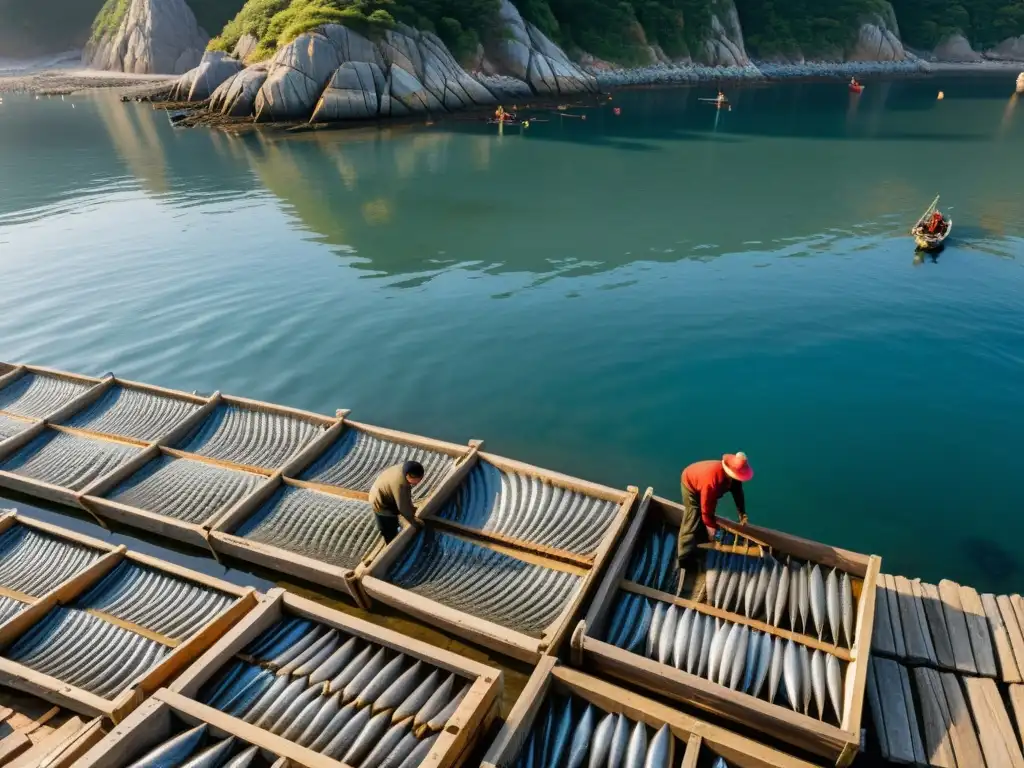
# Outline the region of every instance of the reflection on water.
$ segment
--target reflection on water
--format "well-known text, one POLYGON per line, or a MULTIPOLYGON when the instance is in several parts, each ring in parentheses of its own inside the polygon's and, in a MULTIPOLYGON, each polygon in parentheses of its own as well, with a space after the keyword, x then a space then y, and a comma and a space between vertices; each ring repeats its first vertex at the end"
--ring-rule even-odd
MULTIPOLYGON (((759 467, 749 498, 755 520, 885 557, 887 570, 930 579, 949 578, 1007 592, 1012 568, 974 563, 964 515, 1015 507, 1015 446, 1024 423, 1018 395, 1024 385, 1024 221, 1021 217, 1019 171, 1024 165, 1024 127, 1011 99, 1012 78, 966 80, 871 82, 853 106, 845 84, 800 83, 729 90, 735 109, 723 113, 700 101, 714 89, 624 91, 603 105, 538 116, 531 129, 505 131, 456 116, 432 125, 287 134, 259 131, 239 134, 172 129, 164 114, 99 95, 67 103, 10 96, 0 108, 0 360, 25 360, 95 374, 106 371, 186 390, 223 391, 325 412, 351 407, 364 420, 456 441, 484 437, 492 450, 619 487, 650 484, 671 497, 683 464, 743 447, 759 467), (937 192, 957 224, 943 256, 915 270, 909 227, 937 192), (922 520, 928 521, 929 548, 919 548, 922 520)), ((1024 535, 1024 519, 1002 520, 998 538, 1024 535)))

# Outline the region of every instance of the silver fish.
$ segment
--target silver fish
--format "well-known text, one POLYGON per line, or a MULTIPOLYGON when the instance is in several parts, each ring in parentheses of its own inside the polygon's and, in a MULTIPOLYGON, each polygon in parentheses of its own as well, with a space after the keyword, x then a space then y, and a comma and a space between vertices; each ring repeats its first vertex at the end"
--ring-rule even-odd
POLYGON ((385 666, 388 660, 386 649, 382 646, 370 660, 363 669, 359 670, 344 688, 342 692, 342 699, 345 703, 356 699, 362 691, 385 666))
POLYGON ((729 768, 728 764, 725 761, 721 756, 718 756, 711 768, 729 768))
POLYGON ((610 644, 621 647, 624 637, 628 632, 635 618, 635 609, 638 605, 641 597, 632 593, 625 593, 620 596, 612 614, 608 619, 606 627, 605 640, 610 644))
POLYGON ((840 593, 841 603, 842 625, 847 647, 852 647, 853 643, 854 611, 854 605, 851 580, 849 574, 844 571, 841 578, 840 593))
POLYGON ((453 716, 468 692, 470 686, 466 685, 439 713, 436 714, 425 724, 427 729, 431 731, 438 731, 442 730, 453 716))
POLYGON ((811 680, 815 703, 819 718, 822 719, 824 715, 825 695, 825 655, 820 650, 815 649, 811 658, 811 680))
POLYGON ((276 760, 271 766, 271 768, 290 768, 292 762, 287 758, 281 757, 276 760))
POLYGON ((278 674, 293 674, 297 676, 308 676, 333 652, 338 634, 337 630, 332 628, 302 653, 278 670, 278 674))
POLYGON ((235 742, 235 737, 228 737, 213 744, 180 765, 180 768, 214 768, 224 761, 230 753, 234 746, 235 742))
POLYGON ((242 717, 244 721, 251 724, 255 723, 280 696, 292 681, 288 677, 283 676, 277 677, 270 689, 263 693, 260 697, 242 717))
POLYGON ((748 627, 744 625, 740 625, 739 633, 737 642, 733 652, 733 659, 731 663, 730 676, 728 682, 729 687, 733 690, 737 689, 744 675, 745 662, 747 659, 747 647, 752 644, 749 637, 750 632, 748 627))
POLYGON ((572 714, 572 698, 567 696, 560 714, 556 718, 556 727, 554 732, 550 756, 548 764, 556 766, 560 764, 562 757, 569 745, 569 735, 573 721, 572 714))
POLYGON ((711 648, 713 644, 714 636, 716 635, 720 620, 716 619, 713 622, 711 616, 705 616, 703 623, 703 636, 701 640, 701 647, 697 674, 701 677, 706 677, 710 680, 710 664, 711 648))
POLYGON ((742 692, 749 692, 753 683, 758 667, 761 633, 755 630, 752 630, 748 639, 744 663, 744 667, 743 682, 741 688, 742 692))
POLYGON ((386 709, 395 709, 408 698, 413 691, 422 672, 423 663, 418 660, 406 670, 385 689, 373 702, 374 712, 386 709))
POLYGON ((340 693, 331 694, 322 704, 312 720, 305 729, 293 740, 302 746, 310 746, 323 732, 341 708, 340 693))
MULTIPOLYGON (((337 711, 321 732, 313 735, 313 740, 309 745, 309 749, 316 752, 323 752, 328 745, 335 739, 354 717, 358 711, 352 702, 337 711)), ((340 692, 333 695, 332 700, 336 698, 340 704, 340 692)), ((305 733, 299 739, 307 739, 309 734, 305 733)), ((367 712, 367 717, 371 713, 367 712)))
POLYGON ((614 714, 609 712, 599 723, 594 731, 592 747, 588 763, 588 768, 605 768, 613 737, 618 717, 614 714))
POLYGON ((779 637, 775 637, 773 641, 773 647, 770 665, 769 680, 769 701, 774 702, 778 691, 779 683, 782 677, 784 665, 784 659, 785 641, 779 637))
POLYGON ((611 741, 607 766, 610 768, 622 768, 626 755, 626 751, 629 740, 629 721, 624 715, 619 714, 617 718, 611 741))
POLYGON ((414 716, 430 698, 436 689, 440 681, 441 671, 435 668, 420 685, 407 697, 401 703, 394 712, 393 722, 398 722, 408 717, 414 716))
POLYGON ((756 583, 754 589, 753 605, 749 614, 750 618, 756 618, 761 612, 764 605, 772 569, 773 560, 769 555, 765 554, 761 559, 758 566, 756 583))
POLYGON ((754 562, 753 558, 744 556, 743 559, 743 566, 740 575, 739 584, 736 599, 736 612, 745 611, 746 596, 748 585, 756 579, 752 579, 753 571, 752 566, 754 562))
POLYGON ((776 626, 780 626, 784 611, 787 605, 790 579, 790 569, 784 565, 780 564, 778 586, 771 623, 776 626))
POLYGON ((646 726, 641 722, 637 722, 634 727, 627 748, 625 768, 643 768, 643 765, 647 751, 647 739, 646 726))
POLYGON ((661 602, 657 602, 654 611, 647 637, 645 652, 647 658, 656 658, 661 627, 663 623, 666 610, 666 605, 661 602))
POLYGON ((276 700, 269 706, 264 714, 256 721, 255 726, 269 730, 275 724, 290 706, 308 687, 308 678, 297 678, 292 680, 276 700))
POLYGON ((370 754, 378 740, 385 735, 391 725, 389 712, 381 712, 372 717, 355 741, 342 758, 342 762, 351 766, 357 766, 361 764, 363 759, 370 754))
POLYGON ((754 677, 753 687, 750 692, 752 696, 758 697, 765 683, 773 657, 773 636, 766 632, 759 637, 759 645, 757 666, 757 670, 754 677))
POLYGON ((671 663, 672 653, 678 622, 679 612, 675 604, 670 604, 665 612, 658 640, 656 659, 659 663, 666 664, 671 663))
POLYGON ((415 748, 415 741, 410 746, 407 752, 398 754, 399 747, 411 732, 412 722, 409 718, 392 726, 374 747, 368 756, 361 763, 360 768, 381 768, 388 759, 399 760, 404 758, 408 752, 415 748))
POLYGON ((450 700, 455 681, 455 675, 451 673, 441 686, 436 690, 415 715, 414 728, 418 728, 422 725, 428 722, 444 708, 450 700))
POLYGON ((350 661, 342 669, 329 683, 329 688, 331 692, 343 690, 354 677, 363 669, 364 669, 374 654, 374 646, 368 645, 350 661))
POLYGON ((593 705, 588 703, 577 725, 570 744, 568 764, 568 768, 582 768, 583 762, 586 757, 593 733, 595 713, 593 705))
POLYGON ((731 624, 728 629, 717 674, 714 681, 721 685, 728 686, 731 678, 731 670, 738 663, 737 652, 742 632, 743 625, 737 624, 731 624))
POLYGON ((281 719, 288 724, 279 734, 284 738, 291 741, 297 741, 323 709, 330 709, 334 695, 323 695, 321 686, 311 688, 302 695, 307 696, 311 690, 313 695, 306 701, 301 697, 293 704, 281 719), (296 714, 291 714, 294 709, 298 710, 296 714))
MULTIPOLYGON (((300 734, 305 727, 315 714, 315 709, 309 709, 311 705, 318 708, 318 702, 324 691, 323 685, 310 687, 300 693, 285 710, 270 728, 271 732, 277 735, 282 735, 293 722, 305 716, 306 720, 301 724, 301 728, 296 735, 300 734)), ((326 704, 326 699, 322 702, 326 704)))
POLYGON ((644 768, 670 768, 674 763, 674 737, 668 725, 663 725, 657 732, 651 741, 647 753, 644 768))
POLYGON ((351 637, 343 643, 330 654, 310 675, 311 684, 319 683, 330 679, 340 672, 355 655, 359 644, 355 637, 351 637))
POLYGON ((810 609, 810 588, 809 584, 810 574, 810 564, 806 562, 799 572, 798 595, 798 602, 800 621, 800 631, 806 632, 807 628, 810 609))
POLYGON ((766 589, 765 600, 765 617, 768 622, 771 623, 777 598, 780 578, 781 578, 781 564, 773 558, 771 560, 771 568, 766 589))
POLYGON ((811 614, 817 631, 818 639, 822 638, 825 620, 825 590, 824 581, 821 574, 820 566, 816 564, 811 571, 809 583, 810 591, 810 604, 811 614))
POLYGON ((690 630, 690 635, 687 641, 686 664, 686 671, 691 674, 698 674, 705 624, 705 615, 694 610, 690 630))
POLYGON ((279 669, 290 662, 304 652, 322 636, 324 628, 318 625, 314 625, 310 630, 299 638, 286 648, 275 658, 269 662, 269 666, 275 669, 279 669))
POLYGON ((675 635, 673 642, 671 663, 675 668, 680 669, 684 667, 686 659, 687 644, 689 640, 692 621, 694 612, 690 609, 683 610, 676 627, 675 635))
POLYGON ((836 570, 832 569, 828 574, 825 586, 827 613, 830 630, 834 642, 838 644, 841 628, 841 615, 839 585, 839 580, 836 570))
MULTIPOLYGON (((678 578, 675 575, 676 570, 674 566, 675 556, 677 547, 676 538, 669 533, 667 531, 662 541, 662 576, 660 580, 660 590, 666 592, 674 591, 675 587, 674 581, 678 578)), ((658 588, 658 584, 652 584, 651 587, 658 588)))
POLYGON ((797 644, 797 651, 800 662, 801 682, 801 701, 804 714, 809 714, 812 695, 812 675, 810 653, 808 648, 801 644, 797 644))
POLYGON ((730 559, 728 578, 726 582, 721 607, 727 610, 731 610, 732 603, 738 592, 741 571, 743 566, 743 560, 741 555, 733 554, 730 559))
POLYGON ((716 584, 718 579, 721 557, 717 550, 712 549, 708 551, 705 562, 705 582, 707 601, 713 604, 714 602, 713 598, 715 594, 716 584))
POLYGON ((653 610, 648 600, 642 598, 640 619, 632 630, 623 646, 627 651, 636 653, 645 642, 648 636, 651 625, 653 621, 653 610))
POLYGON ((242 751, 223 766, 223 768, 247 768, 256 756, 259 750, 257 746, 250 746, 242 751))
POLYGON ((716 627, 710 647, 710 657, 708 673, 708 679, 714 682, 717 682, 722 661, 723 654, 731 624, 715 619, 715 627, 716 627))
POLYGON ((826 654, 826 681, 830 699, 837 718, 837 722, 841 723, 843 715, 842 710, 842 694, 843 686, 842 673, 839 659, 831 654, 826 654))
POLYGON ((553 739, 552 737, 555 726, 555 708, 554 701, 548 700, 545 706, 545 715, 541 729, 538 734, 540 741, 538 745, 537 756, 538 761, 541 766, 548 764, 548 760, 553 739))
MULTIPOLYGON (((371 713, 369 708, 364 708, 355 711, 349 718, 345 724, 321 751, 326 756, 336 759, 341 759, 364 730, 371 719, 371 713)), ((339 712, 339 716, 349 708, 347 707, 339 712)))
POLYGON ((192 754, 204 737, 207 731, 207 724, 201 724, 161 744, 127 767, 130 768, 162 768, 177 765, 184 761, 192 754))
MULTIPOLYGON (((359 693, 356 699, 357 706, 363 706, 372 704, 401 676, 406 657, 400 653, 379 671, 359 693)), ((375 711, 380 708, 375 707, 375 711)))
POLYGON ((799 655, 796 649, 796 643, 786 640, 783 664, 784 664, 783 677, 790 705, 794 711, 799 711, 801 696, 801 680, 800 675, 801 671, 799 655))
POLYGON ((424 760, 430 752, 434 744, 438 737, 437 733, 421 741, 415 748, 396 768, 414 768, 424 762, 424 760))
POLYGON ((763 559, 752 559, 751 572, 746 584, 743 594, 743 612, 745 616, 752 618, 754 614, 755 606, 755 600, 757 593, 757 586, 763 570, 763 559))
POLYGON ((788 616, 790 629, 796 632, 798 627, 799 611, 800 576, 801 570, 798 564, 791 560, 789 564, 790 577, 789 581, 788 616))
POLYGON ((260 670, 259 674, 255 676, 249 684, 240 689, 236 695, 222 705, 217 708, 234 717, 242 717, 279 679, 268 670, 260 670))

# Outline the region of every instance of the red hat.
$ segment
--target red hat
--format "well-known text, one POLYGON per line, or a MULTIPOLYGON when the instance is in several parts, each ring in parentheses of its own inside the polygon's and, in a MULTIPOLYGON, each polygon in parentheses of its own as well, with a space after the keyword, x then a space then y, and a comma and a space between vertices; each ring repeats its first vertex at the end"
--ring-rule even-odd
POLYGON ((750 481, 755 474, 749 464, 746 454, 742 452, 738 452, 735 454, 724 454, 722 460, 722 465, 725 472, 733 479, 742 482, 750 481))

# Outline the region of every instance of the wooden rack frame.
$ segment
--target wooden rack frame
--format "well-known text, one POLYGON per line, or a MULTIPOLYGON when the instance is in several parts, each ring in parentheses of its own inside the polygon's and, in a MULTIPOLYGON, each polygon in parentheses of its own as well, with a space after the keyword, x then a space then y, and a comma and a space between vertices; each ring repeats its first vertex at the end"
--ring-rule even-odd
POLYGON ((532 726, 549 692, 553 690, 580 698, 609 713, 621 714, 655 729, 668 725, 674 736, 685 745, 685 755, 675 754, 673 765, 682 764, 683 768, 694 768, 702 755, 709 752, 722 757, 738 768, 813 768, 808 763, 732 732, 568 667, 562 666, 554 657, 545 657, 537 666, 499 733, 484 756, 481 768, 496 768, 513 764, 529 735, 532 726))
POLYGON ((178 643, 114 617, 103 615, 107 620, 174 648, 160 663, 143 673, 113 699, 104 698, 0 656, 0 685, 7 685, 83 714, 108 717, 116 723, 165 682, 192 662, 257 604, 257 592, 251 588, 244 588, 139 553, 127 551, 124 546, 115 547, 75 533, 10 513, 0 518, 0 526, 10 526, 16 523, 25 524, 82 545, 107 550, 100 559, 0 625, 0 648, 5 650, 46 616, 53 608, 71 603, 98 582, 124 560, 128 560, 178 578, 200 584, 235 597, 235 601, 186 640, 178 643))
POLYGON ((435 626, 528 663, 535 663, 546 654, 555 654, 570 629, 572 619, 597 583, 600 573, 627 524, 629 516, 638 499, 638 489, 634 487, 621 491, 508 459, 475 451, 452 473, 417 514, 422 524, 515 558, 553 569, 569 571, 581 576, 580 585, 561 613, 539 637, 520 632, 431 600, 386 581, 387 571, 405 552, 418 534, 417 528, 407 527, 370 562, 360 566, 356 574, 362 589, 368 596, 435 626), (593 556, 581 559, 574 554, 451 523, 437 518, 436 514, 456 490, 480 458, 500 468, 528 475, 564 488, 618 502, 619 508, 593 556))
MULTIPOLYGON (((90 397, 94 390, 98 387, 104 386, 109 377, 103 379, 76 374, 41 366, 17 365, 8 372, 0 377, 0 391, 28 374, 61 379, 85 385, 89 387, 80 394, 75 396, 60 406, 53 412, 37 418, 41 418, 57 422, 73 409, 77 410, 79 402, 90 397)), ((9 413, 17 415, 10 412, 0 408, 0 412, 9 413)))
POLYGON ((470 689, 424 760, 423 765, 450 768, 458 764, 478 736, 486 731, 496 713, 503 684, 503 676, 501 671, 291 594, 282 589, 272 589, 262 598, 256 608, 172 683, 170 691, 190 701, 191 712, 199 719, 216 724, 252 743, 257 743, 253 729, 260 732, 268 749, 285 756, 285 748, 291 750, 300 764, 328 768, 338 768, 341 763, 250 725, 195 700, 200 689, 219 670, 261 633, 287 615, 303 617, 404 654, 458 675, 471 683, 470 689))
POLYGON ((768 733, 808 752, 828 758, 838 766, 848 766, 859 750, 863 703, 873 627, 876 586, 882 559, 847 551, 761 527, 719 521, 723 528, 803 560, 842 569, 858 580, 859 593, 853 647, 847 651, 798 633, 789 632, 703 603, 699 604, 635 585, 623 578, 648 520, 663 518, 677 527, 682 517, 683 506, 652 495, 648 488, 647 504, 642 504, 608 570, 585 619, 579 623, 572 637, 572 663, 591 668, 768 733), (723 686, 602 641, 604 626, 619 590, 631 591, 746 625, 816 648, 821 646, 848 663, 844 684, 842 725, 836 726, 723 686))

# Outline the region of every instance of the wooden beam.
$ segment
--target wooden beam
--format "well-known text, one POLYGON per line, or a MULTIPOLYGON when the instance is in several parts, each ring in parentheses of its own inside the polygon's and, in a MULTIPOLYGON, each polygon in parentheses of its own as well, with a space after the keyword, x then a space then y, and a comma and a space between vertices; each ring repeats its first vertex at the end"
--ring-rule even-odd
POLYGON ((1024 761, 1015 733, 996 685, 991 679, 966 677, 962 679, 973 716, 981 749, 984 754, 984 764, 989 768, 1022 768, 1024 761))
POLYGON ((68 746, 84 726, 83 721, 78 717, 71 717, 59 727, 35 744, 28 750, 22 753, 14 760, 7 764, 7 768, 32 768, 56 751, 68 746))
POLYGON ((942 604, 943 614, 948 632, 948 637, 953 655, 955 668, 961 673, 977 674, 977 669, 973 655, 967 623, 960 601, 960 587, 950 580, 941 580, 938 586, 938 591, 942 604))
MULTIPOLYGON (((1001 595, 996 598, 997 607, 1007 632, 1018 672, 1018 677, 1021 677, 1024 666, 1024 637, 1011 601, 1007 595, 1001 595)), ((1006 682, 1019 682, 1016 680, 1006 680, 1006 682)))
POLYGON ((628 580, 622 580, 619 585, 620 589, 668 604, 672 604, 737 624, 743 624, 753 629, 802 644, 814 650, 821 650, 847 662, 852 661, 854 657, 849 650, 800 633, 796 633, 707 604, 698 602, 661 592, 628 580))
POLYGON ((924 613, 919 600, 913 589, 912 583, 904 577, 897 575, 894 579, 906 650, 907 661, 935 666, 936 661, 927 626, 924 622, 924 613))
POLYGON ((888 574, 880 574, 880 588, 887 594, 885 599, 889 612, 890 625, 894 643, 894 654, 897 659, 906 659, 907 653, 906 644, 899 605, 899 600, 894 577, 888 574))
POLYGON ((682 763, 680 768, 697 768, 702 748, 703 738, 698 734, 692 732, 686 742, 682 763))
POLYGON ((915 760, 914 742, 911 732, 917 729, 917 721, 910 719, 909 714, 913 709, 913 702, 908 710, 900 677, 900 667, 897 662, 883 658, 873 658, 871 662, 867 680, 867 693, 882 754, 887 761, 902 764, 913 764, 915 760))
POLYGON ((967 625, 973 655, 978 675, 995 678, 998 674, 992 638, 990 633, 985 610, 980 596, 973 588, 966 586, 960 586, 959 595, 961 604, 967 625))
POLYGON ((1022 679, 1015 660, 1008 631, 1001 614, 995 596, 989 593, 981 595, 981 602, 991 633, 998 660, 1001 678, 1003 682, 1012 683, 1021 683, 1022 679))
MULTIPOLYGON (((928 764, 937 768, 957 768, 952 745, 950 739, 951 724, 947 721, 944 704, 940 704, 939 698, 944 696, 941 685, 930 676, 935 671, 924 667, 917 667, 912 670, 921 710, 921 716, 924 729, 925 752, 928 764)), ((971 768, 969 765, 962 768, 971 768)))
POLYGON ((957 764, 963 767, 984 765, 984 760, 972 720, 957 677, 950 673, 942 673, 930 670, 931 678, 939 680, 944 696, 939 699, 940 707, 944 701, 946 708, 944 714, 951 725, 950 738, 957 764))
POLYGON ((430 522, 433 527, 479 543, 493 543, 506 549, 533 555, 537 555, 588 570, 593 565, 593 556, 579 555, 567 550, 559 549, 512 537, 492 531, 487 531, 436 517, 431 517, 430 522))

